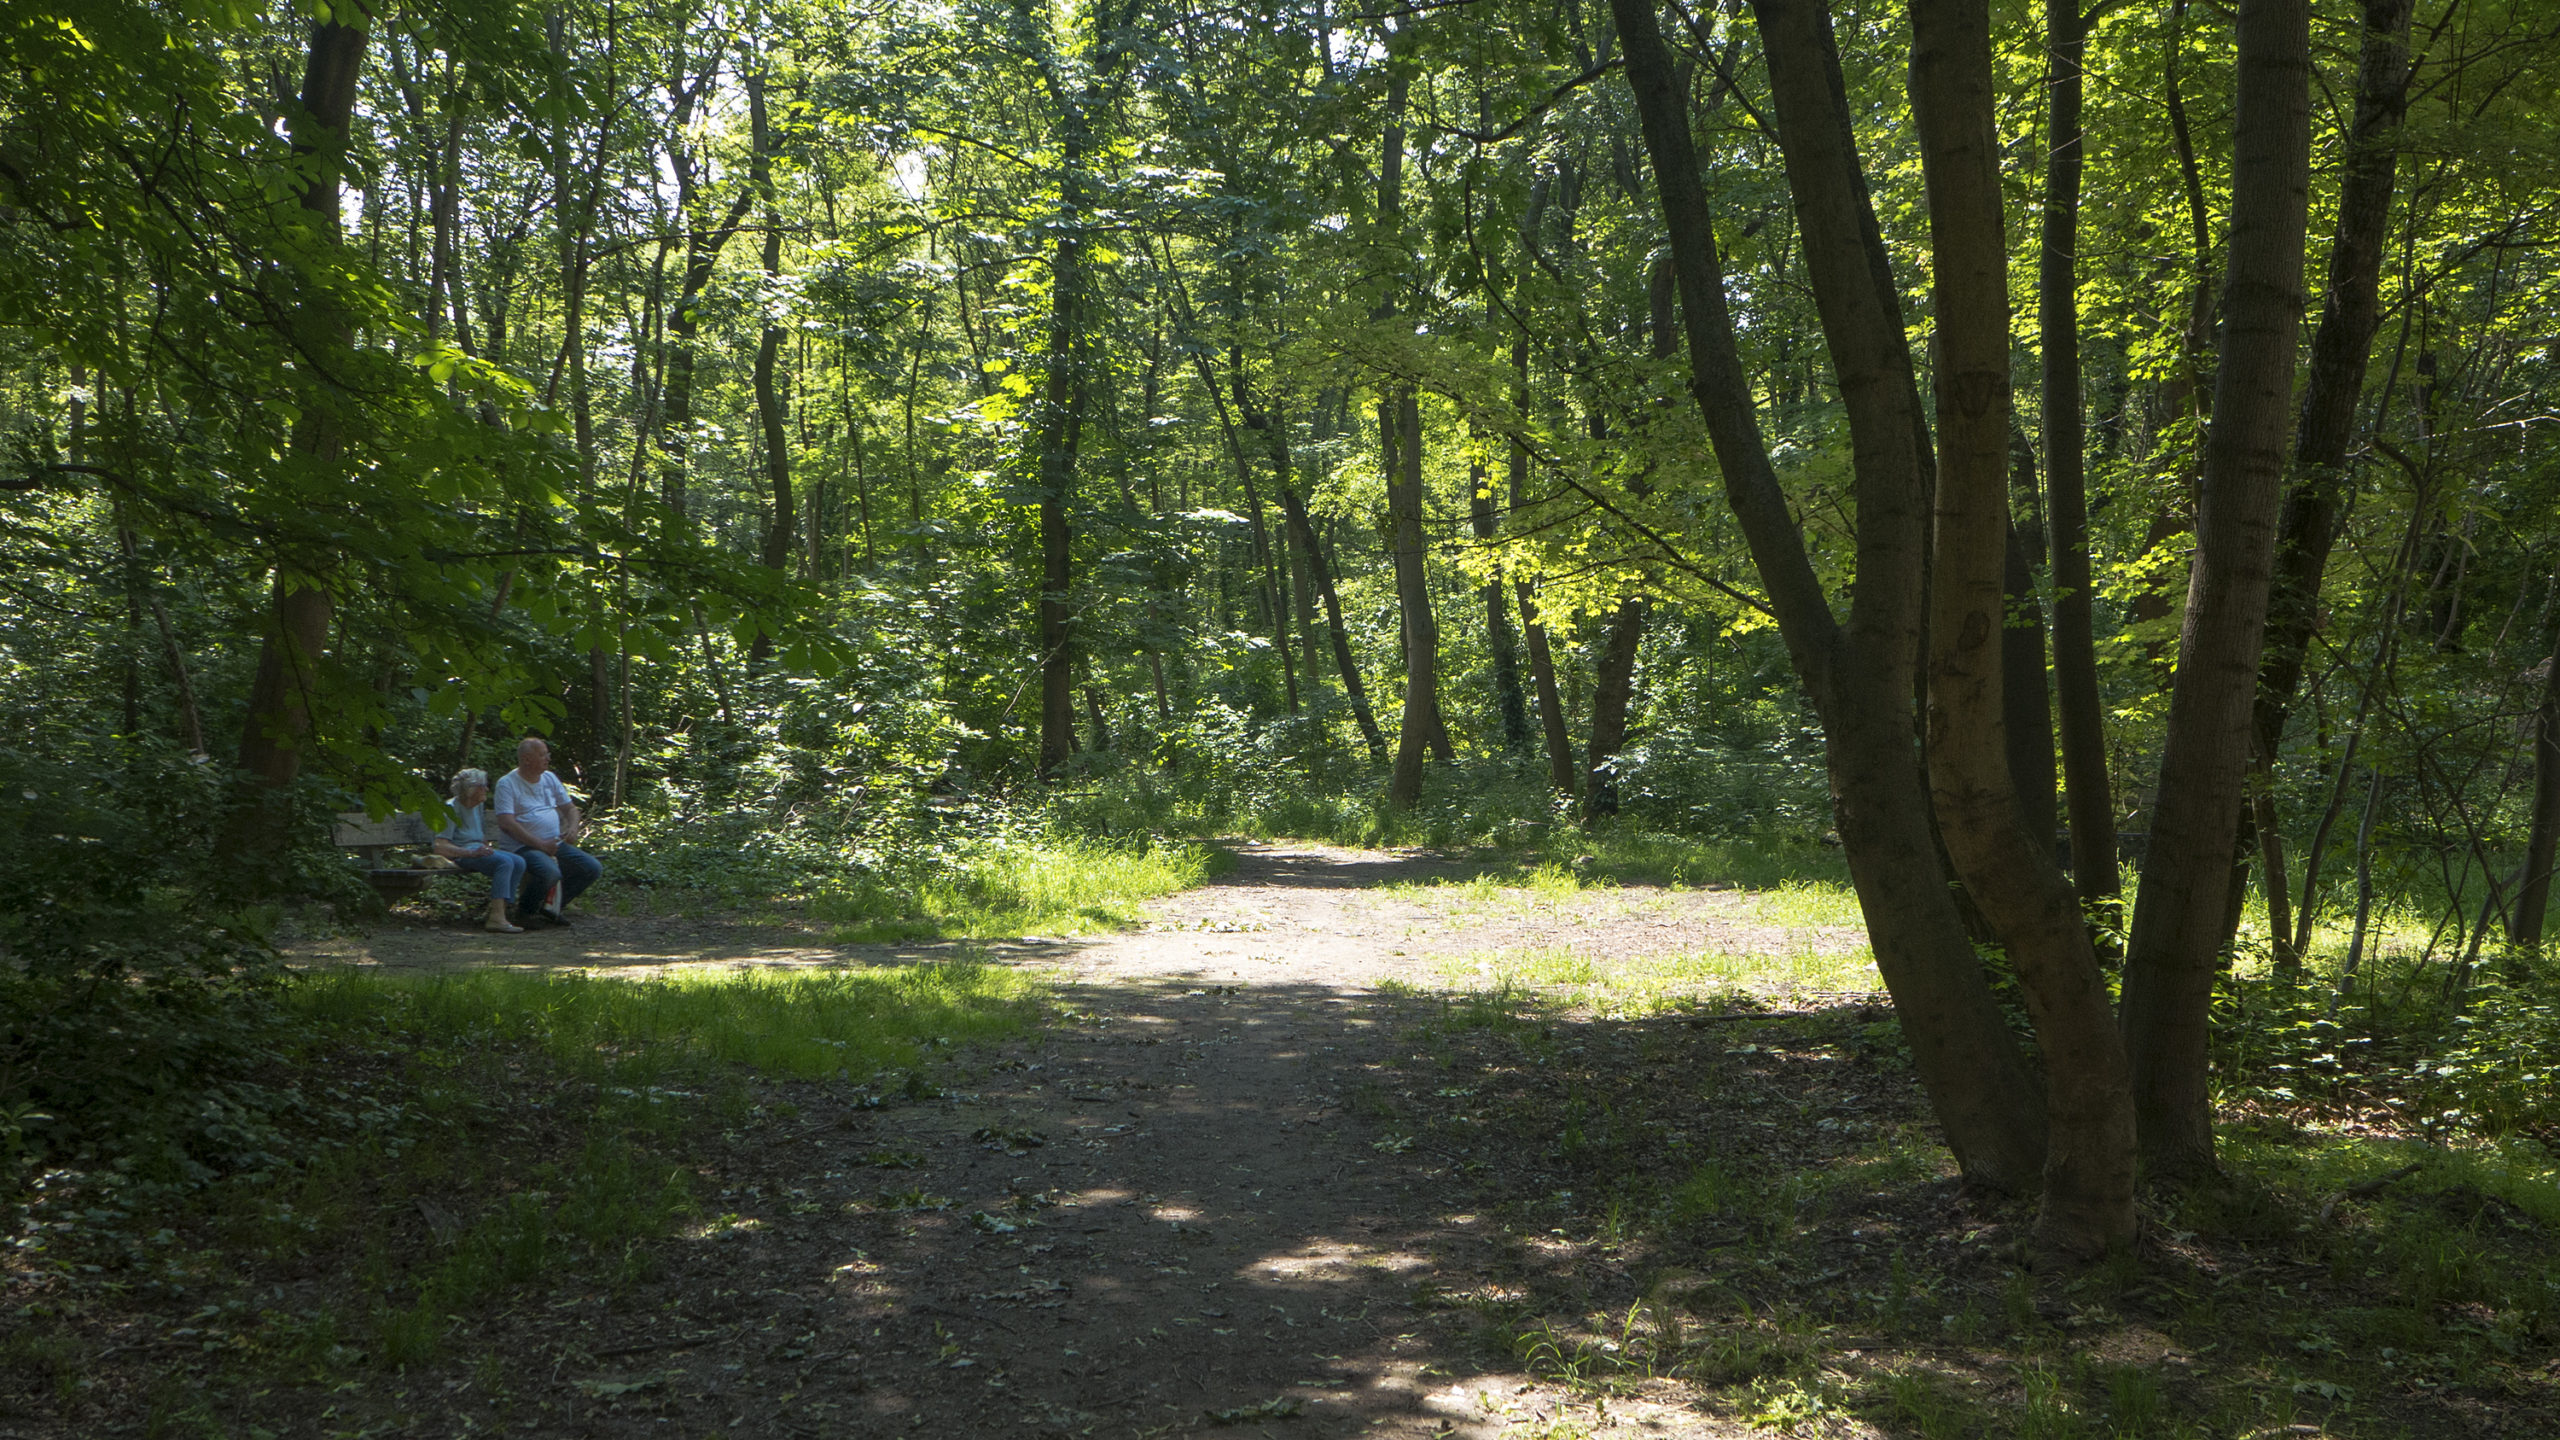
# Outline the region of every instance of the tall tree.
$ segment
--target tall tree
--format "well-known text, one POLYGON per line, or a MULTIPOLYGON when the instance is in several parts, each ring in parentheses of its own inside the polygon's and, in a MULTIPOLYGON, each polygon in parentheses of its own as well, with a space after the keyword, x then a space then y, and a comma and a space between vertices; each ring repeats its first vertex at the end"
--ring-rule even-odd
MULTIPOLYGON (((1835 814, 1880 968, 1912 1043, 1915 1066, 1960 1167, 1972 1181, 2021 1194, 2037 1189, 2045 1157, 2043 1106, 1954 905, 1930 830, 1930 803, 1912 745, 1926 515, 1915 474, 1857 467, 1857 583, 1846 624, 1833 615, 1769 456, 1725 295, 1721 260, 1679 84, 1649 0, 1613 0, 1612 6, 1672 251, 1691 366, 1690 385, 1736 517, 1795 669, 1823 723, 1835 814)), ((1803 236, 1845 247, 1858 284, 1874 284, 1863 238, 1878 233, 1857 164, 1827 19, 1803 0, 1771 0, 1756 7, 1773 61, 1783 49, 1790 61, 1773 74, 1789 178, 1803 236)), ((1891 375, 1845 364, 1837 377, 1843 390, 1891 382, 1891 375)))
MULTIPOLYGON (((785 335, 780 308, 783 219, 772 173, 775 143, 769 108, 769 73, 761 62, 744 77, 750 117, 751 158, 748 186, 761 200, 762 241, 761 260, 766 288, 759 305, 763 318, 751 377, 770 507, 760 549, 760 561, 779 576, 785 572, 793 553, 797 525, 785 388, 778 371, 785 335)), ((762 669, 771 655, 772 634, 760 629, 751 645, 747 663, 751 673, 762 669)))
MULTIPOLYGON (((329 638, 334 604, 329 578, 287 559, 276 566, 271 611, 249 696, 237 763, 269 795, 290 786, 300 772, 312 730, 320 662, 329 638)), ((362 9, 350 7, 312 25, 299 100, 290 118, 294 150, 301 159, 298 207, 315 246, 334 246, 341 232, 341 177, 369 22, 362 9)), ((291 462, 299 466, 323 470, 338 464, 342 453, 341 418, 325 407, 305 412, 291 432, 291 462)), ((329 356, 345 348, 351 338, 345 320, 316 297, 305 300, 291 320, 304 353, 329 356)), ((245 854, 269 854, 285 845, 284 816, 261 799, 243 807, 231 828, 233 847, 245 854)))
MULTIPOLYGON (((2048 1151, 2037 1239, 2079 1257, 2128 1245, 2134 1237, 2134 1121, 2127 1064, 2102 973, 2073 888, 2054 864, 2050 835, 2030 831, 2012 778, 2002 688, 2031 678, 2004 673, 2005 571, 2011 548, 2008 287, 1988 0, 1913 0, 1911 89, 1929 205, 1936 340, 1937 459, 1929 621, 1927 749, 1934 804, 1954 866, 1999 936, 2020 981, 2046 1060, 2048 1151)), ((1845 285, 1885 362, 1905 353, 1900 329, 1862 280, 1845 285)), ((1881 455, 1913 426, 1888 408, 1906 389, 1885 384, 1867 392, 1879 443, 1858 449, 1881 455)), ((1851 424, 1860 425, 1859 398, 1851 396, 1851 424)))
POLYGON ((2157 785, 2148 856, 2138 892, 2124 973, 2122 1022, 2131 1056, 2141 1149, 2153 1174, 2189 1179, 2215 1170, 2208 1074, 2208 1014, 2239 825, 2284 471, 2303 283, 2309 190, 2309 9, 2307 0, 2240 0, 2231 216, 2213 409, 2200 488, 2196 549, 2157 785))
MULTIPOLYGON (((1426 750, 1446 762, 1452 755, 1439 709, 1437 677, 1439 634, 1429 595, 1422 511, 1423 437, 1417 389, 1408 379, 1388 382, 1379 395, 1378 412, 1389 534, 1406 672, 1404 702, 1386 802, 1393 808, 1408 808, 1420 798, 1426 750)), ((1390 62, 1377 197, 1378 228, 1390 244, 1401 244, 1407 106, 1411 78, 1403 66, 1390 62)), ((1391 288, 1373 318, 1386 321, 1396 314, 1395 290, 1391 288)))
MULTIPOLYGON (((2303 673, 2325 572, 2342 521, 2346 468, 2373 342, 2380 320, 2380 282, 2411 70, 2407 46, 2414 0, 2368 0, 2363 9, 2363 42, 2352 128, 2344 138, 2345 156, 2323 306, 2309 352, 2293 447, 2292 479, 2280 516, 2265 643, 2254 708, 2256 796, 2265 797, 2258 827, 2267 846, 2269 895, 2281 894, 2284 877, 2269 774, 2303 673)), ((2297 962, 2289 935, 2278 939, 2279 960, 2297 962)))
POLYGON ((2084 149, 2082 110, 2087 21, 2077 0, 2045 0, 2048 54, 2046 155, 2038 275, 2042 426, 2053 589, 2053 672, 2075 884, 2084 904, 2109 899, 2119 891, 2114 813, 2094 631, 2094 598, 2085 474, 2085 437, 2080 346, 2078 236, 2084 149))

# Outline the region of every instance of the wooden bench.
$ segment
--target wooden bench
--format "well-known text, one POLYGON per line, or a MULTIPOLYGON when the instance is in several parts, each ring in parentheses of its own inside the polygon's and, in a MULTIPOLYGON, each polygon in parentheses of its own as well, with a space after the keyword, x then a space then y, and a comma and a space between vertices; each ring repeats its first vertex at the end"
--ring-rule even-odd
POLYGON ((376 821, 363 811, 339 813, 332 835, 336 845, 356 852, 366 865, 366 880, 387 902, 416 894, 446 869, 428 868, 421 863, 398 863, 391 851, 431 846, 434 834, 422 818, 413 814, 398 814, 376 821))

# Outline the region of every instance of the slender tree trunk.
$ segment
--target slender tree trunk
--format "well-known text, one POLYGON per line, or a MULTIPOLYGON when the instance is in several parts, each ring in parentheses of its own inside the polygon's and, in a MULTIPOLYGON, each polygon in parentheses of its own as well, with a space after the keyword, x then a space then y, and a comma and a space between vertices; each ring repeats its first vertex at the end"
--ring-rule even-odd
POLYGON ((2152 1173, 2171 1178, 2197 1178, 2215 1172, 2207 1061, 2207 1022, 2252 742, 2252 716, 2276 535, 2302 294, 2309 182, 2308 0, 2240 0, 2229 252, 2212 424, 2206 447, 2193 567, 2151 829, 2125 967, 2122 1020, 2131 1054, 2142 1148, 2152 1173))
POLYGON ((2072 848, 2073 881, 2084 905, 2111 899, 2119 890, 2114 813, 2093 629, 2093 588, 2085 478, 2085 434, 2079 346, 2077 238, 2084 151, 2081 114, 2086 40, 2080 0, 2045 0, 2049 50, 2047 151, 2038 282, 2044 452, 2053 588, 2053 673, 2072 848))
POLYGON ((1623 599, 1610 616, 1594 669, 1589 767, 1584 790, 1584 814, 1587 821, 1617 814, 1619 807, 1617 760, 1625 746, 1637 655, 1647 618, 1647 601, 1639 595, 1623 599))
MULTIPOLYGON (((1685 104, 1649 0, 1613 0, 1629 84, 1641 120, 1675 264, 1691 362, 1691 389, 1715 453, 1728 500, 1758 569, 1793 665, 1823 721, 1836 815, 1878 962, 1912 1045, 1914 1064, 1963 1173, 1973 1182, 2019 1194, 2034 1190, 2045 1159, 2043 1105, 1957 913, 1930 832, 1929 803, 1914 757, 1913 675, 1920 617, 1924 510, 1908 475, 1895 484, 1861 470, 1857 477, 1857 584, 1848 626, 1835 621, 1767 452, 1739 351, 1685 104)), ((1794 60, 1778 118, 1802 232, 1862 252, 1875 227, 1856 162, 1826 16, 1793 13, 1801 0, 1759 5, 1763 37, 1794 60)))
MULTIPOLYGON (((1430 608, 1421 515, 1421 429, 1418 399, 1412 384, 1397 380, 1381 391, 1378 409, 1391 555, 1400 612, 1406 681, 1396 754, 1387 793, 1390 808, 1406 809, 1419 799, 1426 751, 1436 752, 1444 762, 1451 756, 1437 706, 1437 625, 1430 608)), ((1401 246, 1403 161, 1409 76, 1398 66, 1389 77, 1377 199, 1377 228, 1386 245, 1401 246)), ((1384 321, 1396 313, 1398 281, 1372 314, 1384 321)))
MULTIPOLYGON (((313 732, 313 710, 319 667, 333 620, 333 599, 323 576, 289 558, 275 565, 270 618, 249 696, 238 765, 257 785, 260 796, 234 814, 229 829, 230 850, 244 859, 275 853, 286 845, 288 817, 270 799, 297 779, 313 732)), ((357 24, 323 20, 312 29, 303 84, 292 126, 294 149, 308 159, 299 201, 315 229, 335 240, 340 224, 340 175, 367 37, 362 10, 342 11, 357 24)), ((339 423, 325 408, 314 408, 297 420, 289 442, 296 456, 317 469, 337 464, 344 448, 339 423)), ((343 317, 323 313, 315 302, 294 318, 313 350, 341 348, 350 340, 343 317)))
POLYGON ((181 739, 190 753, 201 756, 207 753, 202 719, 186 656, 166 609, 146 577, 141 574, 141 563, 132 532, 119 526, 119 538, 142 601, 153 618, 180 702, 181 739))
MULTIPOLYGON (((1955 867, 2000 938, 2017 973, 2045 1056, 2049 1145, 2036 1235, 2041 1244, 2079 1258, 2128 1245, 2135 1236, 2133 1114, 2127 1065, 2101 970, 2074 891, 2054 863, 2050 834, 2030 831, 2012 777, 2004 724, 2003 687, 2030 677, 2008 674, 1998 637, 2007 629, 2003 572, 2010 554, 2008 286, 1988 0, 1913 0, 1911 87, 1929 205, 1937 353, 1935 531, 1930 600, 1928 752, 1934 805, 1955 867)), ((1877 430, 1910 434, 1909 421, 1879 412, 1877 430)), ((1900 352, 1897 324, 1877 336, 1879 352, 1900 352)))
MULTIPOLYGON (((2264 646, 2254 703, 2253 826, 2263 854, 2271 925, 2285 906, 2280 819, 2273 799, 2273 769, 2314 630, 2325 567, 2342 520, 2346 463, 2379 314, 2379 278, 2395 180, 2398 139, 2411 72, 2407 40, 2414 0, 2369 0, 2364 6, 2364 39, 2357 98, 2329 261, 2326 297, 2309 353, 2295 437, 2292 482, 2281 511, 2264 646)), ((2273 938, 2278 968, 2292 970, 2298 963, 2288 927, 2277 923, 2273 938)))
MULTIPOLYGON (((1524 753, 1529 739, 1527 709, 1520 679, 1518 646, 1501 577, 1497 574, 1488 579, 1478 593, 1484 609, 1487 645, 1491 660, 1495 705, 1505 754, 1524 753)), ((1482 544, 1497 538, 1499 525, 1489 469, 1479 462, 1470 467, 1470 516, 1473 535, 1482 544)))
POLYGON ((1387 803, 1398 810, 1412 806, 1420 797, 1425 753, 1434 751, 1445 764, 1451 757, 1437 702, 1438 627, 1431 608, 1424 565, 1425 545, 1421 520, 1421 431, 1418 400, 1409 387, 1395 399, 1392 416, 1398 437, 1387 487, 1396 581, 1406 654, 1406 686, 1396 757, 1388 788, 1387 803))
POLYGON ((2553 624, 2551 654, 2546 661, 2544 691, 2534 722, 2534 793, 2526 854, 2516 904, 2510 915, 2509 940, 2516 945, 2529 948, 2541 945, 2556 862, 2560 862, 2560 623, 2553 624))
MULTIPOLYGON (((1524 576, 1513 581, 1552 790, 1561 797, 1571 798, 1578 793, 1578 770, 1571 744, 1568 720, 1559 691, 1549 636, 1541 617, 1536 581, 1524 576)), ((1521 514, 1526 504, 1530 457, 1526 442, 1515 437, 1510 447, 1508 470, 1509 507, 1514 515, 1521 514)), ((1530 403, 1527 342, 1523 336, 1514 341, 1514 404, 1525 425, 1530 403)))
MULTIPOLYGON (((783 384, 777 374, 784 329, 770 313, 761 329, 752 382, 761 433, 765 474, 771 505, 760 553, 761 564, 779 575, 786 573, 793 552, 797 519, 791 472, 791 446, 783 384)), ((759 69, 747 76, 752 150, 749 187, 762 198, 764 230, 761 258, 770 293, 781 275, 781 219, 771 176, 772 139, 768 114, 765 74, 759 69)), ((748 652, 747 667, 750 676, 760 672, 771 658, 772 637, 760 628, 748 652)))
MULTIPOLYGON (((2002 705, 2007 764, 2022 823, 2033 840, 2049 854, 2055 853, 2061 837, 2057 798, 2053 714, 2048 691, 2044 618, 2033 578, 2034 557, 2043 549, 2035 529, 2012 520, 2005 528, 2002 580, 2006 612, 2002 633, 2002 705)), ((2021 448, 2012 455, 2026 467, 2026 497, 2032 499, 2032 460, 2021 448)))
MULTIPOLYGON (((1373 764, 1387 761, 1387 750, 1353 654, 1332 573, 1303 504, 1287 477, 1287 451, 1275 448, 1275 460, 1281 477, 1275 483, 1288 525, 1306 557, 1315 590, 1323 608, 1336 669, 1373 764)), ((1282 436, 1283 422, 1276 414, 1266 436, 1282 436)), ((1285 446, 1285 437, 1272 443, 1285 446)))
MULTIPOLYGON (((1595 668, 1589 771, 1584 791, 1585 821, 1616 814, 1619 808, 1618 759, 1626 745, 1636 663, 1650 609, 1642 593, 1624 597, 1609 620, 1595 668)), ((1679 342, 1675 306, 1677 277, 1667 255, 1654 264, 1648 278, 1648 323, 1650 355, 1659 362, 1675 356, 1679 342)), ((1650 495, 1650 479, 1641 473, 1628 481, 1630 492, 1640 500, 1650 495)), ((1595 415, 1595 439, 1600 424, 1595 415)))
POLYGON ((2300 681, 2310 636, 2317 627, 2318 595, 2341 520, 2346 462, 2379 315, 2379 279, 2395 181, 2397 150, 2411 72, 2407 40, 2414 0, 2368 0, 2364 5, 2364 43, 2353 129, 2349 136, 2323 309, 2308 355, 2294 445, 2293 479, 2280 516, 2276 567, 2268 603, 2266 651, 2260 670, 2255 716, 2260 744, 2273 755, 2300 681))

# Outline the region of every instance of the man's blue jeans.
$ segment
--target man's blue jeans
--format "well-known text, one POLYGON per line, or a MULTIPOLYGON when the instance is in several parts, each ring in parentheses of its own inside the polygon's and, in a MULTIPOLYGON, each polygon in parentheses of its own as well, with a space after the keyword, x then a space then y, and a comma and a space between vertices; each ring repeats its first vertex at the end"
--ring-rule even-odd
POLYGON ((556 883, 561 887, 561 905, 563 909, 601 876, 601 861, 571 844, 562 843, 556 857, 530 847, 513 852, 524 862, 525 874, 518 909, 521 914, 540 909, 551 886, 556 883))
POLYGON ((522 891, 525 871, 524 861, 521 855, 501 850, 488 855, 457 858, 454 862, 458 869, 491 876, 489 898, 512 900, 522 891))

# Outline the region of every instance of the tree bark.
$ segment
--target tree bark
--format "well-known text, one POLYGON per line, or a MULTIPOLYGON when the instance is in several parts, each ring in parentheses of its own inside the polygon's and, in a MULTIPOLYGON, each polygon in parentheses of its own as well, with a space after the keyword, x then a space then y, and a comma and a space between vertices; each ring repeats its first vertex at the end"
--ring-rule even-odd
MULTIPOLYGON (((670 170, 676 181, 676 219, 685 232, 685 263, 681 273, 679 298, 666 317, 663 342, 666 348, 659 409, 662 500, 680 521, 686 517, 689 500, 689 460, 699 307, 727 242, 734 236, 757 195, 753 185, 742 187, 719 224, 705 229, 694 220, 698 186, 697 161, 685 140, 673 139, 665 148, 670 170)), ((680 71, 674 87, 670 133, 678 136, 686 132, 709 75, 690 88, 683 84, 680 71)))
POLYGON ((1237 388, 1239 406, 1248 426, 1262 434, 1274 467, 1274 482, 1288 534, 1294 538, 1307 566, 1310 582, 1322 606, 1336 669, 1373 764, 1387 761, 1386 746, 1357 667, 1332 574, 1303 503, 1291 482, 1293 469, 1285 414, 1276 409, 1267 412, 1254 405, 1239 375, 1237 388))
POLYGON ((2560 862, 2560 623, 2554 623, 2550 658, 2546 660, 2544 692, 2535 717, 2534 760, 2535 787, 2525 860, 2516 903, 2510 914, 2509 940, 2518 947, 2538 947, 2542 942, 2556 862, 2560 862))
MULTIPOLYGON (((1421 428, 1417 395, 1411 384, 1397 380, 1380 393, 1378 411, 1391 552, 1400 615, 1406 679, 1396 754, 1386 798, 1391 809, 1405 809, 1419 800, 1425 751, 1435 752, 1444 762, 1452 757, 1439 714, 1436 679, 1438 632, 1429 602, 1421 514, 1421 428)), ((1377 199, 1377 227, 1387 244, 1401 246, 1404 122, 1410 79, 1399 66, 1388 80, 1377 199)), ((1372 315, 1385 321, 1396 314, 1396 292, 1392 287, 1372 315)))
MULTIPOLYGON (((2254 704, 2253 829, 2262 850, 2276 964, 2289 971, 2299 965, 2284 911, 2283 844, 2273 794, 2273 766, 2301 679, 2310 638, 2318 627, 2318 602, 2326 565, 2342 521, 2346 462, 2379 315, 2379 279, 2395 181, 2397 146, 2411 72, 2407 43, 2414 0, 2367 0, 2355 117, 2349 136, 2323 309, 2308 356, 2295 436, 2291 483, 2280 514, 2265 640, 2254 704)), ((2222 939, 2231 943, 2238 907, 2226 907, 2234 922, 2222 939)))
POLYGON ((1390 808, 1405 809, 1419 800, 1426 751, 1446 763, 1452 757, 1437 703, 1438 628, 1428 594, 1422 522, 1421 429, 1417 396, 1408 387, 1397 398, 1393 407, 1397 436, 1387 490, 1396 583, 1406 658, 1405 694, 1396 755, 1387 794, 1390 808))
MULTIPOLYGON (((1509 614, 1509 604, 1500 575, 1494 575, 1480 588, 1499 729, 1505 754, 1520 754, 1527 749, 1529 739, 1527 709, 1519 671, 1519 648, 1509 614)), ((1499 527, 1489 469, 1479 462, 1470 466, 1470 516, 1473 535, 1480 543, 1495 540, 1499 527)))
POLYGON ((2004 621, 2002 632, 2002 708, 2008 769, 2018 801, 2020 819, 2038 846, 2053 854, 2060 839, 2053 713, 2048 690, 2044 615, 2034 582, 2034 559, 2043 549, 2041 529, 2034 522, 2035 460, 2019 432, 2012 431, 2011 461, 2014 467, 2003 559, 2004 621))
POLYGON ((2114 811, 2093 630, 2093 588, 2085 478, 2085 428, 2079 350, 2077 238, 2084 155, 2082 108, 2086 32, 2079 0, 2046 0, 2049 53, 2047 152, 2038 281, 2044 454, 2053 589, 2053 674, 2076 889, 2085 905, 2111 899, 2119 890, 2114 811))
MULTIPOLYGON (((1556 677, 1548 634, 1540 618, 1535 579, 1522 575, 1514 585, 1552 789, 1557 796, 1571 798, 1578 792, 1577 769, 1556 677)), ((1511 353, 1514 409, 1523 427, 1527 424, 1532 404, 1529 342, 1525 332, 1514 336, 1511 353)), ((1509 447, 1507 470, 1509 511, 1516 517, 1527 506, 1530 453, 1526 441, 1516 434, 1509 447)), ((1547 202, 1548 182, 1542 177, 1535 185, 1521 226, 1524 249, 1533 241, 1547 202)))
MULTIPOLYGON (((313 731, 313 707, 320 663, 333 620, 333 598, 324 577, 285 558, 275 566, 270 618, 250 692, 238 756, 240 769, 255 781, 260 795, 236 812, 230 826, 230 848, 244 857, 271 854, 286 845, 285 817, 270 801, 298 778, 313 731)), ((334 244, 340 229, 340 175, 367 37, 362 10, 339 11, 359 23, 322 20, 312 29, 299 105, 292 124, 293 149, 309 158, 299 204, 313 230, 334 244)), ((319 468, 337 463, 344 447, 340 423, 327 409, 316 407, 297 420, 289 442, 296 456, 319 468)), ((350 340, 344 319, 313 304, 294 318, 317 352, 344 346, 350 340)))
POLYGON ((2368 0, 2364 5, 2364 41, 2353 128, 2349 136, 2323 309, 2308 355, 2294 445, 2292 481, 2279 520, 2276 567, 2268 601, 2266 652, 2260 668, 2255 716, 2260 744, 2273 755, 2300 682, 2309 638, 2317 628, 2318 593, 2341 520, 2345 467, 2380 311, 2379 279, 2395 181, 2397 151, 2411 73, 2407 42, 2414 0, 2368 0))
MULTIPOLYGON (((2050 834, 2036 835, 2025 823, 2004 736, 2003 687, 2027 677, 2004 674, 2005 566, 2011 552, 2009 476, 2009 315, 1988 0, 1913 0, 1911 90, 1929 206, 1937 354, 1934 552, 1930 582, 1928 755, 1934 805, 1955 867, 2001 939, 2019 977, 2046 1061, 2048 1151, 2036 1238, 2040 1245, 2080 1259, 2123 1247, 2135 1237, 2133 1115, 2128 1071, 2108 992, 2075 892, 2054 863, 2050 834)), ((1904 354, 1897 317, 1870 313, 1876 354, 1904 354)), ((1884 436, 1912 433, 1909 420, 1876 403, 1867 423, 1884 436)), ((1893 399, 1890 385, 1873 389, 1874 402, 1893 399)))
MULTIPOLYGON (((770 313, 765 315, 751 377, 761 433, 764 468, 771 506, 759 556, 762 565, 780 575, 787 574, 797 527, 786 404, 777 370, 785 330, 770 313)), ((762 199, 764 228, 761 259, 768 286, 767 304, 781 273, 781 219, 770 170, 774 144, 769 121, 765 75, 760 68, 746 76, 752 147, 749 188, 762 199)), ((760 628, 750 647, 746 668, 751 676, 760 672, 771 658, 772 636, 760 628)))
POLYGON ((1617 814, 1619 807, 1617 760, 1625 746, 1637 655, 1647 618, 1647 602, 1641 595, 1623 598, 1610 617, 1595 665, 1588 772, 1584 792, 1584 814, 1586 822, 1617 814))
MULTIPOLYGON (((1649 609, 1646 597, 1640 593, 1624 597, 1610 618, 1595 668, 1589 771, 1584 791, 1585 821, 1616 814, 1620 806, 1617 760, 1627 741, 1634 672, 1649 609)), ((1675 356, 1679 341, 1675 308, 1677 277, 1667 255, 1656 262, 1648 277, 1648 331, 1650 356, 1658 362, 1675 356)), ((1630 492, 1640 499, 1650 496, 1650 478, 1640 473, 1628 480, 1630 492)))
MULTIPOLYGON (((1920 607, 1921 504, 1914 485, 1858 473, 1857 585, 1846 627, 1831 612, 1768 455, 1723 289, 1724 279, 1680 89, 1649 0, 1612 1, 1673 256, 1691 363, 1690 384, 1733 510, 1768 595, 1792 664, 1823 721, 1835 811, 1880 968, 1901 1016, 1916 1068, 1959 1165, 1970 1181, 2017 1194, 2034 1190, 2045 1158, 2043 1105, 1954 907, 1930 832, 1929 804, 1914 757, 1913 681, 1920 607)), ((1805 0, 1765 0, 1759 9, 1764 37, 1793 58, 1778 117, 1803 235, 1830 237, 1856 251, 1876 228, 1849 145, 1846 101, 1825 22, 1791 13, 1805 0)))
POLYGON ((2155 801, 2149 848, 2136 903, 2123 984, 2123 1028, 2132 1060, 2142 1150, 2153 1174, 2192 1179, 2215 1172, 2207 1061, 2207 1020, 2252 746, 2252 710, 2268 603, 2301 307, 2309 181, 2308 0, 2240 0, 2231 220, 2213 409, 2200 490, 2196 549, 2155 801))

